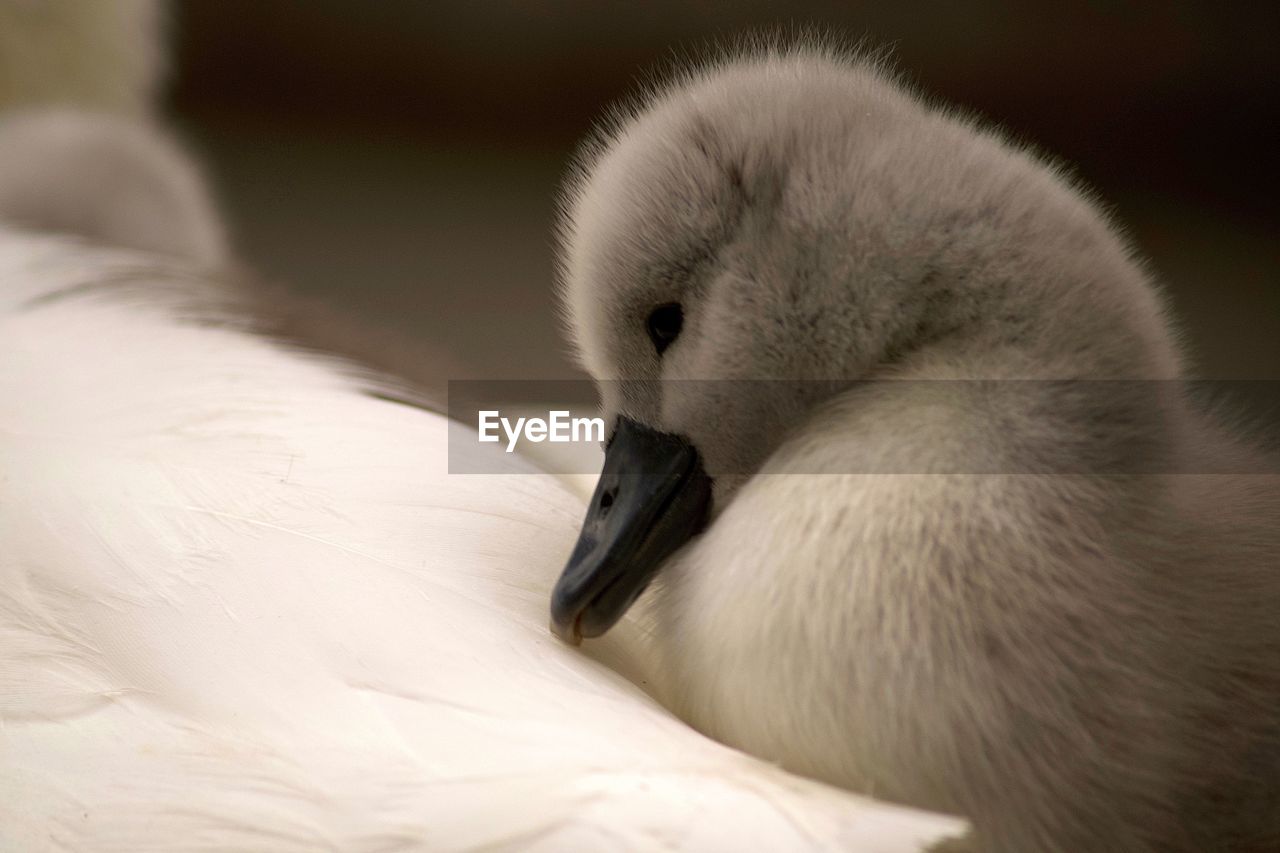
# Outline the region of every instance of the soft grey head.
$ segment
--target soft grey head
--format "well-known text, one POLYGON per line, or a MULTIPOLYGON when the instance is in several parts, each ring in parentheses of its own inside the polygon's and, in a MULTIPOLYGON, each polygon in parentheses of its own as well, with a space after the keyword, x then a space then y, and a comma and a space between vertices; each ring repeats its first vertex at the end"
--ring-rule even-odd
POLYGON ((29 230, 71 234, 102 244, 185 258, 210 268, 228 263, 230 254, 221 219, 199 167, 181 145, 153 121, 63 108, 40 108, 6 113, 0 120, 0 224, 29 230))
POLYGON ((854 380, 888 377, 1169 377, 1178 370, 1155 297, 1123 246, 1096 211, 1053 170, 966 121, 926 105, 871 66, 811 49, 732 61, 691 76, 656 96, 597 143, 568 193, 561 262, 563 303, 582 365, 599 381, 605 413, 681 438, 695 449, 714 485, 713 511, 721 509, 779 445, 810 419, 819 405, 854 380), (676 382, 690 380, 811 380, 804 382, 676 382))

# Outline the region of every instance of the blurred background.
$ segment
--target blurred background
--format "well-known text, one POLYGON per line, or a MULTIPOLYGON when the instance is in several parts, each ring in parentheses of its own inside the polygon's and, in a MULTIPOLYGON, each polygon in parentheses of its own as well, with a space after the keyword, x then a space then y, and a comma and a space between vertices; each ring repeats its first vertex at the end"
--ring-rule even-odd
POLYGON ((1280 173, 1275 152, 1280 151, 1280 4, 982 1, 946 4, 757 0, 729 3, 665 0, 634 3, 426 0, 177 0, 168 32, 175 55, 166 96, 167 112, 202 156, 228 214, 239 250, 260 271, 418 341, 434 342, 457 354, 472 376, 524 378, 576 377, 555 321, 551 296, 554 199, 567 160, 601 111, 658 68, 750 31, 810 26, 891 50, 896 62, 926 93, 967 107, 1066 162, 1120 220, 1169 293, 1201 376, 1280 379, 1280 173))

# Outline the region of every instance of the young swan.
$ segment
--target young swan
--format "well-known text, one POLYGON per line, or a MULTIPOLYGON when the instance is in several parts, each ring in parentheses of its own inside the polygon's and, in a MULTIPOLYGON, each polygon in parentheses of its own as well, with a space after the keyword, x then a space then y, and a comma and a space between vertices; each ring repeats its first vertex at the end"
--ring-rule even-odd
POLYGON ((0 114, 0 224, 31 231, 73 234, 97 243, 188 259, 208 269, 229 263, 230 252, 218 212, 198 167, 183 148, 157 122, 66 108, 37 108, 0 114))
POLYGON ((656 572, 659 581, 624 624, 650 689, 711 736, 840 786, 971 817, 980 848, 1003 851, 1280 849, 1280 491, 1275 464, 1209 423, 1175 382, 1061 382, 1048 380, 1176 380, 1179 356, 1154 287, 1098 212, 1053 169, 956 116, 927 106, 866 65, 803 52, 727 63, 659 94, 597 145, 569 192, 563 262, 563 297, 578 349, 616 426, 581 539, 552 598, 553 627, 570 641, 608 631, 656 572), (657 380, 821 380, 808 382, 661 382, 657 380), (974 385, 943 379, 1044 380, 974 385))

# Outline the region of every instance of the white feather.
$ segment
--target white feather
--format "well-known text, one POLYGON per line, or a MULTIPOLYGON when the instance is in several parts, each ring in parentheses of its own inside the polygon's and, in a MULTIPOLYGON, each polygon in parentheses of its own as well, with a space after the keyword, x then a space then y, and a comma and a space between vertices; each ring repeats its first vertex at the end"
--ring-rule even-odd
POLYGON ((555 641, 546 630, 548 590, 574 538, 584 505, 565 485, 513 457, 506 475, 448 475, 449 424, 443 417, 367 395, 367 383, 336 364, 301 356, 224 324, 198 320, 179 293, 209 287, 175 263, 4 230, 0 235, 0 793, 0 849, 97 851, 506 849, 802 849, 915 850, 962 829, 957 820, 881 805, 794 776, 697 735, 620 676, 555 641))

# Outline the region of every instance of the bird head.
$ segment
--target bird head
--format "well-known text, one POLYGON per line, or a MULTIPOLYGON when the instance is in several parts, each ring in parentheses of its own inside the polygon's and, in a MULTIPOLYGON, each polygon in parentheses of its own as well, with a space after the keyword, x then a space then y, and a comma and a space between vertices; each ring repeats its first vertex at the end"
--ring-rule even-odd
MULTIPOLYGON (((560 256, 562 306, 581 362, 597 382, 607 422, 613 424, 602 474, 578 543, 552 598, 552 628, 569 641, 601 634, 620 618, 669 556, 722 510, 783 442, 853 384, 890 375, 914 361, 982 369, 975 353, 1013 363, 1052 365, 1077 337, 1108 340, 1125 327, 1123 299, 1098 312, 1094 298, 1100 282, 1133 274, 1127 253, 1092 209, 1055 171, 953 114, 929 107, 870 64, 805 50, 740 59, 688 75, 612 122, 588 147, 565 193, 560 256)), ((1108 371, 1107 363, 1132 364, 1141 348, 1101 348, 1059 368, 1075 376, 1108 371)))

